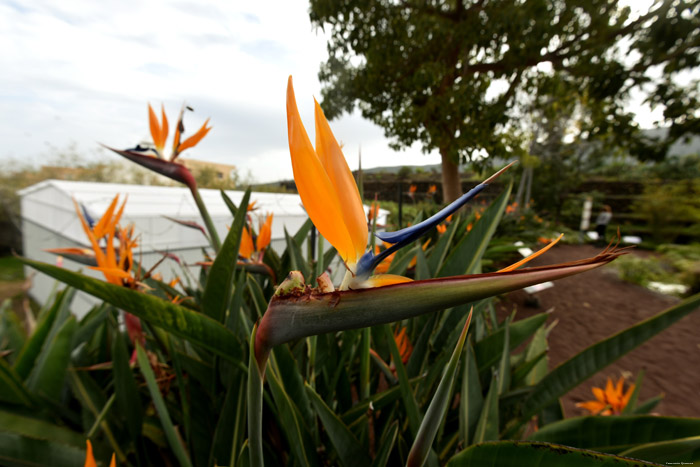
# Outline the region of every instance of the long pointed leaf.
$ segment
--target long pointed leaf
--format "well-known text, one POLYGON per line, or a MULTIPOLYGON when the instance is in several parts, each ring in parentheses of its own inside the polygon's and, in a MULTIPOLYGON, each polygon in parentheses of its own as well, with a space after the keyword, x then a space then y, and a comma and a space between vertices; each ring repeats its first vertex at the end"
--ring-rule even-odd
POLYGON ((531 268, 502 273, 493 273, 409 282, 382 287, 321 294, 311 293, 302 285, 285 289, 285 284, 281 285, 271 302, 260 324, 257 348, 267 348, 302 337, 342 330, 353 329, 398 321, 481 299, 531 285, 587 271, 611 262, 620 253, 608 251, 589 259, 563 265, 531 268))
POLYGON ((544 426, 528 438, 531 441, 544 441, 603 452, 618 453, 647 443, 669 441, 679 438, 685 438, 697 435, 700 431, 700 419, 694 418, 666 417, 640 415, 642 416, 590 416, 570 418, 544 426))
POLYGON ((250 196, 250 187, 245 193, 227 236, 210 269, 202 301, 202 307, 205 314, 219 322, 223 323, 228 305, 230 300, 233 277, 235 271, 239 249, 241 233, 246 221, 247 207, 250 196))
POLYGON ((478 370, 472 346, 468 344, 465 358, 462 382, 459 412, 460 424, 460 436, 462 445, 467 446, 469 445, 481 412, 484 402, 478 370))
POLYGON ((48 342, 43 348, 38 360, 31 373, 27 382, 28 388, 33 392, 57 400, 62 389, 70 361, 72 339, 77 327, 77 322, 72 315, 60 328, 52 341, 48 342))
POLYGON ((436 434, 448 407, 454 383, 455 376, 466 338, 473 311, 473 308, 467 319, 454 351, 447 366, 429 407, 424 417, 417 435, 408 457, 407 466, 416 467, 422 466, 427 458, 436 434))
POLYGON ((241 351, 234 334, 229 331, 221 324, 201 314, 158 298, 139 292, 91 278, 56 266, 21 258, 24 263, 46 274, 135 315, 174 334, 213 352, 229 360, 237 361, 241 351))
POLYGON ((306 385, 306 391, 316 412, 321 420, 331 441, 337 452, 342 465, 348 466, 363 465, 370 465, 371 461, 369 457, 358 441, 349 429, 325 403, 321 397, 308 385, 306 385))
POLYGON ((55 319, 62 311, 68 307, 74 294, 74 289, 67 288, 59 293, 50 309, 41 317, 40 321, 32 335, 27 340, 22 350, 15 363, 14 368, 18 375, 23 379, 28 376, 52 328, 55 319))
POLYGON ((191 462, 185 450, 181 440, 174 428, 167 408, 163 399, 145 350, 137 343, 136 347, 138 364, 142 374, 145 380, 152 399, 170 447, 181 466, 191 466, 191 462))
POLYGON ((450 460, 447 467, 481 467, 485 466, 514 467, 526 466, 531 467, 609 467, 615 467, 657 465, 633 459, 625 458, 613 455, 578 449, 556 444, 528 442, 501 441, 485 443, 469 447, 450 460))
POLYGON ((692 312, 698 309, 700 305, 700 294, 696 294, 677 305, 593 345, 589 347, 557 367, 544 378, 533 389, 530 396, 524 401, 522 420, 526 420, 582 382, 611 363, 692 312))

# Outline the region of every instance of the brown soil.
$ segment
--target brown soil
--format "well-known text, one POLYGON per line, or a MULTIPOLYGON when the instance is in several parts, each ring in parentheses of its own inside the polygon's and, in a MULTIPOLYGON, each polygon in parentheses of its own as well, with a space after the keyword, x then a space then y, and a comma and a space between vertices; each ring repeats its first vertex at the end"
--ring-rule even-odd
MULTIPOLYGON (((526 305, 527 295, 524 291, 511 292, 499 305, 499 316, 503 317, 517 308, 517 317, 522 318, 553 308, 548 323, 558 319, 558 323, 549 336, 549 365, 552 369, 589 346, 660 312, 678 303, 678 299, 662 295, 618 279, 613 266, 608 265, 584 274, 556 281, 554 287, 538 292, 539 308, 526 305)), ((665 397, 653 412, 661 415, 700 417, 700 400, 697 396, 700 385, 700 312, 694 312, 627 354, 571 391, 562 399, 566 417, 586 414, 583 410, 575 407, 576 402, 593 399, 591 386, 604 387, 608 375, 616 380, 622 375, 629 375, 628 381, 632 383, 640 370, 644 368, 645 372, 639 401, 643 401, 663 393, 665 397)), ((595 256, 601 249, 588 245, 558 245, 542 257, 533 261, 531 265, 546 265, 595 256)))

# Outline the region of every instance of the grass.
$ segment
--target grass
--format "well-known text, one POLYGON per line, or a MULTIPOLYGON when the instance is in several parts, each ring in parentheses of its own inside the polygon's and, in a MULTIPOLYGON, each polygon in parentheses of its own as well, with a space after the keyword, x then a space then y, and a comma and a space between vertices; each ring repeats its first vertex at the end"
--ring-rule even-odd
POLYGON ((24 275, 23 266, 21 262, 16 258, 12 256, 6 256, 4 257, 0 257, 0 281, 4 281, 8 282, 13 281, 18 281, 24 279, 24 275))

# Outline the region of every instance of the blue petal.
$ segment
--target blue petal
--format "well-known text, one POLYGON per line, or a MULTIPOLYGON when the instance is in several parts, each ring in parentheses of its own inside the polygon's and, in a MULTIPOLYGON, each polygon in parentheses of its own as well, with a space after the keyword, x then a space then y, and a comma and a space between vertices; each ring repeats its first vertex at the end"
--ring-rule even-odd
POLYGON ((394 232, 379 232, 374 235, 380 239, 388 243, 405 245, 412 242, 421 237, 431 229, 462 207, 484 189, 487 185, 483 183, 477 186, 431 217, 413 226, 394 232))
POLYGON ((488 184, 498 177, 515 163, 515 161, 504 167, 480 184, 428 219, 414 226, 394 232, 381 232, 375 233, 376 237, 385 242, 394 244, 375 256, 372 251, 366 252, 360 259, 357 264, 356 275, 361 278, 369 277, 379 263, 391 254, 406 245, 411 243, 421 237, 431 229, 462 207, 469 201, 486 188, 488 184))
POLYGON ((81 203, 81 207, 83 212, 84 217, 90 229, 94 228, 95 222, 95 221, 89 213, 85 205, 81 203))

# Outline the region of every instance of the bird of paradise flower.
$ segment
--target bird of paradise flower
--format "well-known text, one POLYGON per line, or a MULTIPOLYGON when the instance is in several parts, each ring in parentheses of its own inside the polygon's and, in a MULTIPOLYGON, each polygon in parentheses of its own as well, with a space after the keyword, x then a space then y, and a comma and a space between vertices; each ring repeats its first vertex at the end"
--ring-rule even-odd
POLYGON ((498 272, 413 281, 404 277, 387 274, 373 275, 375 268, 393 253, 420 238, 482 191, 512 163, 501 170, 425 221, 396 232, 381 232, 374 235, 392 246, 375 255, 373 250, 366 251, 368 242, 368 228, 359 192, 345 159, 319 104, 315 103, 316 148, 313 147, 300 118, 290 76, 287 91, 287 116, 289 145, 295 182, 304 207, 316 228, 336 249, 346 268, 346 274, 338 289, 333 288, 327 277, 320 281, 321 287, 313 290, 305 284, 305 278, 295 270, 279 286, 262 318, 253 328, 251 339, 248 386, 249 430, 251 465, 262 466, 262 385, 269 353, 274 346, 304 337, 389 323, 456 306, 539 283, 580 273, 607 264, 623 252, 610 247, 595 257, 557 265, 516 270, 523 262, 498 272))

